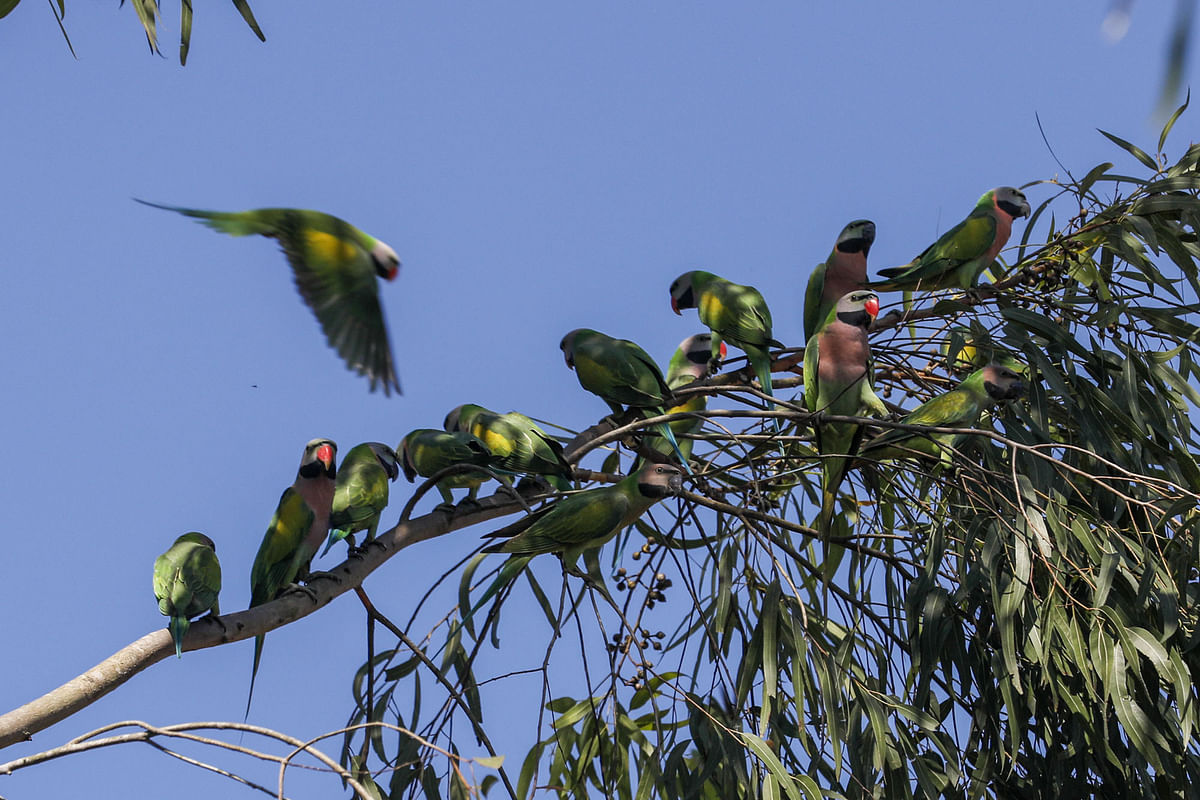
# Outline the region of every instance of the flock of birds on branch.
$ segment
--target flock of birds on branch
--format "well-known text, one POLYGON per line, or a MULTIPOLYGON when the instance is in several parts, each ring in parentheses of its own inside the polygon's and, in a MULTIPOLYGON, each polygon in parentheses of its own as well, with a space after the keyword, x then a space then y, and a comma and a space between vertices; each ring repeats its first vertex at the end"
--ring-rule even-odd
MULTIPOLYGON (((655 361, 636 343, 583 328, 566 333, 560 347, 583 388, 601 397, 618 417, 628 411, 648 420, 671 414, 675 418, 651 424, 630 474, 615 484, 567 494, 486 537, 498 540, 484 550, 512 555, 503 575, 513 578, 535 554, 556 553, 571 572, 583 551, 602 544, 641 517, 655 502, 681 489, 683 468, 690 475, 691 437, 702 425, 707 396, 696 391, 676 400, 674 392, 719 370, 729 344, 743 350, 761 391, 773 402, 771 349, 784 346, 772 338, 772 315, 759 291, 698 269, 679 276, 669 287, 674 312, 695 308, 708 331, 682 341, 664 375, 655 361)), ((965 434, 892 428, 864 442, 863 425, 821 417, 889 416, 875 390, 868 333, 879 312, 878 291, 972 290, 1007 242, 1014 219, 1030 215, 1030 206, 1019 189, 1001 186, 982 195, 972 212, 908 264, 880 271, 881 280, 868 282, 865 263, 876 232, 871 220, 853 221, 842 230, 830 255, 810 276, 804 304, 804 405, 814 414, 814 448, 822 463, 821 508, 814 527, 826 537, 834 520, 838 487, 856 459, 948 459, 965 434)), ((570 490, 573 471, 560 444, 523 413, 498 413, 469 403, 453 409, 445 419, 443 429, 412 430, 396 447, 371 441, 352 447, 338 466, 335 442, 316 438, 306 445, 295 482, 283 492, 251 569, 251 608, 293 591, 313 592, 303 585, 328 574, 310 570, 318 549, 344 539, 352 556, 374 541, 391 483, 403 472, 408 479, 435 477, 444 502, 435 510, 454 512, 453 488, 466 488, 472 504, 482 483, 494 477, 512 490, 512 476, 527 476, 556 491, 570 490), (354 543, 357 532, 366 532, 362 547, 354 543)), ((215 212, 146 203, 190 216, 217 230, 237 236, 256 234, 277 239, 291 266, 299 292, 315 314, 329 342, 350 367, 388 394, 400 391, 375 279, 394 280, 401 264, 393 248, 336 217, 316 211, 278 208, 236 212, 215 212)), ((181 536, 154 564, 154 589, 179 656, 190 620, 207 612, 218 623, 221 572, 212 539, 194 531, 181 536)), ((1005 358, 978 368, 950 391, 926 402, 899 420, 910 425, 960 430, 976 426, 984 408, 1025 394, 1021 364, 1005 358)), ((248 711, 264 643, 256 637, 248 711)), ((780 415, 773 415, 774 432, 781 433, 780 415)))

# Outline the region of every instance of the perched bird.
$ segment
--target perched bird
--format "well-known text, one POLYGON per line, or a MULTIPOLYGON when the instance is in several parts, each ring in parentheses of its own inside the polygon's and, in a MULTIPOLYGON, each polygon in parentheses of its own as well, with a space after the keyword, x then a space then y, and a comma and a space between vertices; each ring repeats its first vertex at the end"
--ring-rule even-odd
MULTIPOLYGON (((689 337, 681 342, 669 362, 666 379, 669 388, 673 391, 703 378, 707 375, 712 351, 711 334, 701 333, 689 337)), ((679 442, 680 451, 689 459, 693 448, 693 441, 687 438, 679 439, 680 433, 692 433, 702 427, 703 421, 700 417, 684 417, 667 423, 679 442)), ((697 393, 689 396, 679 404, 667 409, 668 414, 703 411, 707 405, 707 395, 697 393)), ((665 456, 671 453, 670 444, 659 436, 650 443, 651 449, 665 456)), ((718 344, 720 358, 724 358, 727 353, 725 343, 718 344)))
MULTIPOLYGON (((888 410, 872 389, 871 356, 867 332, 879 310, 878 297, 873 291, 861 290, 843 296, 832 309, 821 327, 808 341, 805 351, 805 404, 810 411, 843 416, 859 416, 866 412, 885 417, 888 410)), ((849 459, 857 450, 862 434, 861 426, 853 423, 829 422, 815 425, 816 449, 822 456, 822 508, 816 527, 826 537, 832 522, 837 490, 849 467, 849 459)))
POLYGON ((592 489, 565 497, 504 528, 483 537, 506 539, 484 548, 484 552, 502 552, 522 556, 532 556, 545 553, 559 553, 565 567, 573 567, 583 552, 606 542, 622 529, 632 524, 658 501, 682 487, 681 471, 673 465, 645 461, 639 469, 616 484, 592 489))
MULTIPOLYGON (((772 338, 772 321, 770 312, 761 294, 753 287, 736 284, 709 272, 697 270, 682 274, 670 285, 671 305, 676 314, 680 314, 682 309, 697 308, 701 322, 711 329, 712 362, 719 366, 721 359, 719 348, 723 341, 744 350, 764 393, 773 396, 769 347, 782 345, 772 338)), ((776 432, 780 430, 779 421, 775 420, 776 432)))
POLYGON ((372 237, 339 218, 313 210, 270 208, 238 212, 207 211, 138 201, 146 205, 173 211, 195 218, 215 230, 238 236, 257 234, 276 239, 292 267, 297 288, 318 319, 329 344, 338 352, 349 368, 369 378, 371 392, 381 385, 385 395, 400 389, 379 297, 376 276, 391 281, 397 276, 401 264, 395 251, 387 244, 372 237))
MULTIPOLYGON (((639 410, 646 419, 664 415, 664 407, 671 397, 671 392, 657 364, 644 350, 632 341, 614 338, 594 330, 581 328, 566 333, 560 344, 567 366, 574 370, 582 387, 600 397, 607 403, 615 414, 622 414, 625 405, 639 410)), ((653 428, 669 442, 676 457, 690 474, 690 468, 670 428, 665 423, 658 423, 653 428)))
MULTIPOLYGON (((986 407, 1022 397, 1027 389, 1027 384, 1019 373, 1006 365, 993 363, 972 373, 951 391, 933 398, 919 406, 901 420, 905 424, 952 428, 975 428, 982 412, 986 407)), ((927 457, 948 463, 952 460, 953 452, 963 441, 968 434, 930 433, 898 429, 891 429, 877 436, 862 446, 859 452, 860 459, 876 461, 894 459, 927 457)))
MULTIPOLYGON (((336 478, 336 444, 330 440, 318 438, 307 442, 295 482, 283 492, 258 551, 251 570, 251 608, 270 602, 296 586, 297 580, 308 575, 309 564, 327 534, 336 478)), ((251 682, 246 711, 248 715, 265 636, 256 636, 251 682)))
POLYGON ((809 277, 805 297, 803 327, 806 342, 826 318, 830 310, 842 296, 865 287, 867 280, 867 257, 876 235, 876 226, 871 220, 856 220, 847 224, 840 233, 833 249, 826 261, 816 266, 809 277))
POLYGON ((999 187, 985 193, 965 220, 950 229, 909 264, 878 271, 884 280, 868 284, 866 288, 881 291, 931 291, 954 288, 967 290, 975 286, 982 272, 991 266, 1000 251, 1008 241, 1014 218, 1029 216, 1031 208, 1023 193, 1014 187, 999 187))
POLYGON ((511 473, 543 476, 552 487, 560 491, 570 490, 571 466, 563 459, 563 447, 527 416, 516 412, 500 414, 474 404, 463 404, 450 411, 444 421, 444 429, 449 432, 460 431, 472 434, 483 442, 491 453, 496 467, 511 473))
MULTIPOLYGON (((406 435, 397 448, 403 471, 408 481, 413 482, 417 476, 431 477, 443 469, 458 464, 486 467, 492 464, 492 455, 485 443, 472 434, 460 431, 449 432, 433 429, 417 429, 406 435)), ((449 512, 456 507, 451 489, 464 488, 469 489, 467 501, 474 502, 480 486, 491 477, 488 473, 482 470, 473 469, 446 476, 437 482, 437 487, 444 501, 436 509, 449 512)))
POLYGON ((214 619, 219 615, 218 596, 221 586, 221 572, 213 541, 203 533, 189 532, 177 538, 172 546, 154 561, 153 585, 160 612, 170 618, 168 628, 174 641, 177 657, 181 657, 182 641, 190 626, 190 619, 209 611, 214 619))
POLYGON ((338 540, 347 539, 351 551, 356 550, 353 533, 366 530, 364 545, 374 540, 381 516, 389 501, 389 481, 396 480, 400 472, 397 454, 387 445, 375 441, 356 445, 344 457, 337 473, 329 520, 330 532, 322 557, 338 540))

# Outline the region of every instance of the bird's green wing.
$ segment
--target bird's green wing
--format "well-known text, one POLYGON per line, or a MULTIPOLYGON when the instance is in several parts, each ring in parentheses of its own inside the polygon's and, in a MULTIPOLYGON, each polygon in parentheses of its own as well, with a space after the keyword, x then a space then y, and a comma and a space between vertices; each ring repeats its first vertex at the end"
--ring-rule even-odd
POLYGON ((193 544, 185 556, 185 560, 179 573, 178 581, 186 590, 188 602, 180 611, 184 616, 194 617, 213 609, 217 604, 217 599, 221 586, 221 576, 219 563, 215 554, 210 548, 193 544))
POLYGON ((260 546, 251 570, 251 607, 272 601, 281 590, 295 580, 298 565, 294 563, 294 558, 314 520, 315 514, 298 492, 289 487, 283 493, 260 546))
POLYGON ((808 281, 805 296, 803 318, 803 331, 807 341, 816 331, 822 320, 821 309, 826 267, 826 263, 822 262, 815 267, 808 281))
POLYGON ((504 552, 528 555, 563 551, 593 542, 602 541, 614 532, 629 508, 629 498, 612 487, 605 487, 565 498, 557 503, 548 513, 502 546, 504 552))
POLYGON ((819 394, 819 376, 818 372, 819 360, 819 338, 815 331, 806 344, 804 356, 804 399, 806 408, 810 411, 818 410, 819 394))
POLYGON ((370 254, 362 244, 364 234, 342 220, 323 214, 293 210, 280 220, 275 234, 292 268, 298 290, 318 319, 329 343, 352 369, 368 378, 372 389, 381 384, 385 394, 400 390, 378 293, 376 273, 370 254))
POLYGON ((976 211, 941 237, 920 256, 912 270, 904 275, 907 280, 922 281, 943 275, 958 268, 962 264, 980 256, 995 242, 996 222, 993 216, 985 211, 976 211))

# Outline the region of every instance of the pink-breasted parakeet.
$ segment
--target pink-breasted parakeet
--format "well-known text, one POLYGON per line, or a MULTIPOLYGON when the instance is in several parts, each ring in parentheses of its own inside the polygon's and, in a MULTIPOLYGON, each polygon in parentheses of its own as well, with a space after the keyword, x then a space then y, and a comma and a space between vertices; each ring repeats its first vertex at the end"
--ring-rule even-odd
MULTIPOLYGON (((671 391, 658 365, 642 348, 632 341, 614 338, 591 329, 581 328, 568 332, 559 343, 568 367, 574 370, 581 386, 605 401, 616 415, 622 414, 625 405, 637 410, 647 419, 663 415, 665 405, 671 400, 671 391)), ((690 474, 691 470, 669 426, 659 422, 652 428, 668 441, 675 456, 690 474)))
POLYGON ((866 286, 877 291, 931 291, 954 288, 967 290, 975 286, 982 272, 990 267, 1010 237, 1014 218, 1029 216, 1031 208, 1024 194, 1018 189, 1005 186, 988 191, 979 200, 967 218, 953 227, 908 264, 878 271, 882 279, 866 286))
MULTIPOLYGON (((283 492, 254 560, 250 578, 251 593, 250 608, 270 602, 297 585, 297 580, 307 576, 310 563, 327 534, 336 476, 336 445, 332 440, 318 438, 307 442, 295 482, 283 492)), ((248 715, 265 636, 256 636, 251 682, 246 711, 248 715)))
POLYGON ((153 586, 160 612, 170 618, 168 625, 175 647, 177 657, 181 657, 183 639, 190 627, 190 619, 209 611, 215 619, 219 614, 218 597, 221 587, 221 572, 213 541, 203 533, 189 532, 177 538, 171 547, 154 561, 153 586))
POLYGON ((808 280, 805 297, 803 327, 806 342, 824 321, 830 310, 841 297, 864 287, 867 282, 867 258, 876 235, 875 223, 869 220, 856 220, 849 223, 842 229, 828 258, 815 267, 808 280))
POLYGON ((371 391, 380 385, 386 396, 400 388, 378 291, 377 277, 390 281, 396 278, 401 264, 394 249, 339 218, 316 210, 269 208, 237 212, 208 211, 139 201, 144 204, 193 217, 213 229, 236 236, 260 235, 277 240, 291 266, 297 288, 318 319, 329 345, 337 351, 349 368, 368 378, 371 391))
POLYGON ((356 551, 353 534, 359 531, 366 531, 364 546, 374 540, 382 513, 389 501, 389 482, 396 480, 400 473, 398 456, 390 446, 377 442, 368 442, 354 446, 345 456, 337 470, 329 522, 330 530, 323 555, 338 541, 347 539, 351 553, 356 551))

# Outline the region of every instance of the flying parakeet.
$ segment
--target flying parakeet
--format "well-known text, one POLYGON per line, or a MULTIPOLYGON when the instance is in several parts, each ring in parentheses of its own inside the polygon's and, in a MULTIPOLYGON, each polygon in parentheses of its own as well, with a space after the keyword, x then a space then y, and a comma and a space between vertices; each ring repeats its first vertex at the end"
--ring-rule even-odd
MULTIPOLYGON (((256 556, 251 572, 251 592, 250 609, 272 601, 296 584, 297 579, 308 574, 308 566, 327 533, 336 477, 336 444, 329 439, 314 439, 306 445, 296 479, 282 494, 256 556)), ((251 682, 246 711, 248 715, 265 636, 256 636, 251 682)))
MULTIPOLYGON (((682 341, 670 360, 666 377, 669 388, 675 390, 701 379, 707 375, 712 352, 711 334, 701 332, 682 341)), ((680 451, 689 459, 693 449, 693 441, 687 438, 679 439, 679 434, 692 433, 702 426, 703 420, 697 417, 676 419, 668 424, 678 440, 680 451)), ((707 405, 707 396, 703 394, 691 394, 684 402, 667 409, 668 414, 703 411, 707 405)), ((659 437, 650 442, 651 448, 665 456, 672 452, 667 441, 659 437)), ((727 350, 722 341, 718 346, 719 357, 724 360, 727 350)))
MULTIPOLYGON (((972 373, 951 391, 933 398, 919 406, 900 421, 907 424, 954 428, 975 428, 982 412, 987 407, 1024 396, 1028 386, 1019 373, 1006 366, 994 363, 972 373)), ((891 428, 863 445, 859 452, 860 459, 876 461, 894 459, 927 457, 949 463, 953 457, 953 452, 963 441, 968 434, 928 433, 891 428)))
POLYGON ((218 597, 221 586, 221 573, 213 541, 202 533, 191 532, 178 537, 170 548, 154 562, 153 585, 160 612, 170 618, 168 628, 174 641, 177 657, 181 657, 182 641, 190 626, 190 619, 209 611, 215 619, 219 614, 218 597))
POLYGON ((292 267, 297 288, 318 319, 330 346, 336 349, 349 368, 368 378, 372 392, 381 385, 386 396, 400 389, 378 292, 376 276, 392 281, 397 275, 401 264, 392 247, 372 237, 339 218, 318 211, 281 208, 269 208, 238 212, 208 211, 137 201, 192 217, 216 230, 236 236, 259 234, 277 240, 292 267))
MULTIPOLYGON (((672 310, 681 315, 681 309, 698 308, 700 321, 712 330, 712 361, 720 364, 719 348, 723 341, 744 350, 764 393, 773 396, 769 347, 782 345, 772 338, 772 321, 770 312, 761 294, 753 287, 736 284, 709 272, 697 270, 682 274, 670 286, 672 310)), ((774 420, 776 432, 780 430, 779 421, 774 420)))
POLYGON ((476 404, 463 404, 450 411, 443 423, 447 432, 462 431, 472 434, 484 443, 493 456, 492 464, 511 473, 543 476, 552 487, 560 491, 570 490, 571 466, 564 461, 562 445, 549 436, 530 418, 517 412, 499 414, 476 404))
POLYGON ((387 445, 375 441, 356 445, 346 454, 337 472, 329 522, 331 528, 322 557, 338 540, 347 539, 352 552, 355 548, 353 533, 366 530, 364 545, 374 540, 381 516, 389 501, 389 481, 395 481, 400 472, 397 454, 387 445))
MULTIPOLYGON (((805 404, 810 411, 843 416, 860 416, 865 413, 887 416, 887 408, 872 389, 871 358, 867 332, 879 309, 878 297, 872 291, 860 290, 841 297, 820 328, 808 341, 805 351, 805 404)), ((837 490, 849 467, 849 459, 857 450, 863 428, 855 423, 827 422, 815 426, 816 449, 822 456, 822 509, 816 526, 823 536, 828 535, 835 506, 837 490)))
MULTIPOLYGON (((574 369, 582 387, 603 399, 617 415, 624 411, 623 405, 638 409, 647 419, 664 414, 664 406, 671 397, 671 392, 657 364, 641 347, 629 340, 617 339, 591 329, 580 328, 567 333, 559 344, 568 367, 574 369)), ((669 426, 660 422, 653 428, 669 442, 676 457, 690 474, 691 470, 669 426)))
POLYGON ((930 291, 953 288, 970 289, 975 286, 982 272, 990 266, 1009 239, 1014 218, 1029 216, 1031 208, 1023 193, 1014 187, 999 187, 985 193, 965 220, 950 229, 909 264, 878 271, 884 280, 868 284, 867 288, 879 291, 930 291))
POLYGON ((841 231, 833 249, 826 261, 816 266, 809 278, 805 296, 803 327, 806 342, 826 318, 830 310, 842 296, 865 287, 867 280, 867 257, 876 235, 876 226, 871 220, 856 220, 847 224, 841 231))
MULTIPOLYGON (((477 466, 492 466, 493 457, 485 443, 472 434, 460 431, 449 432, 433 429, 417 429, 406 435, 398 447, 398 451, 403 471, 408 481, 413 482, 417 476, 430 477, 441 470, 456 464, 467 464, 477 466)), ((437 486, 444 502, 436 508, 450 512, 456 507, 451 489, 465 488, 469 490, 467 500, 473 502, 481 485, 492 476, 481 470, 471 470, 452 474, 438 481, 437 486)))
POLYGON ((632 524, 658 501, 682 487, 681 471, 673 465, 645 461, 640 469, 616 484, 592 489, 565 497, 484 538, 502 538, 506 540, 485 547, 484 552, 502 552, 522 556, 532 556, 545 553, 558 553, 566 567, 574 566, 582 552, 606 542, 622 529, 632 524))

